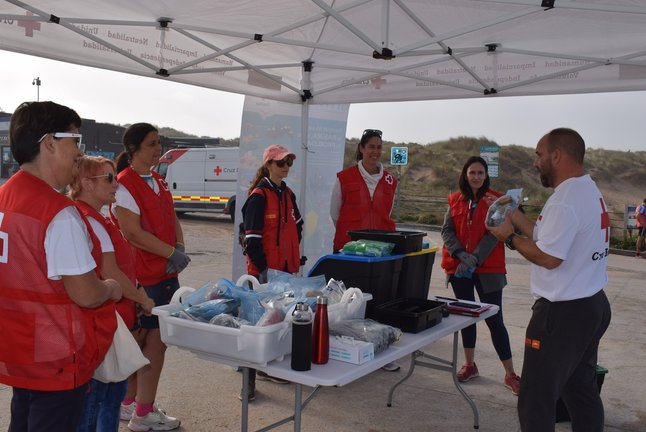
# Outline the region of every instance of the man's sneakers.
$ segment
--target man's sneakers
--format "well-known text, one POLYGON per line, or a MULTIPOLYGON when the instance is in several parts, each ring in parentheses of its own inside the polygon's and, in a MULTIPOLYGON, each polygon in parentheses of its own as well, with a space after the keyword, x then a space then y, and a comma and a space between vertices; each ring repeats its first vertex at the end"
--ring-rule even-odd
POLYGON ((465 382, 471 379, 479 376, 479 372, 477 367, 475 363, 472 365, 464 364, 461 369, 457 373, 457 378, 459 382, 465 382))
POLYGON ((153 410, 144 416, 141 417, 137 415, 136 410, 132 413, 132 416, 128 424, 128 428, 132 431, 136 432, 159 431, 165 431, 177 429, 180 425, 180 420, 176 418, 168 416, 164 411, 160 409, 155 405, 153 405, 153 410))
POLYGON ((514 373, 510 375, 506 375, 504 379, 504 386, 511 390, 512 394, 518 396, 520 388, 520 377, 514 373))
POLYGON ((125 421, 129 421, 131 418, 136 406, 136 402, 133 402, 128 405, 121 403, 120 410, 120 420, 125 421))
POLYGON ((291 382, 277 377, 271 376, 266 373, 261 371, 257 371, 256 374, 257 379, 263 381, 268 381, 273 382, 279 384, 288 384, 291 382))

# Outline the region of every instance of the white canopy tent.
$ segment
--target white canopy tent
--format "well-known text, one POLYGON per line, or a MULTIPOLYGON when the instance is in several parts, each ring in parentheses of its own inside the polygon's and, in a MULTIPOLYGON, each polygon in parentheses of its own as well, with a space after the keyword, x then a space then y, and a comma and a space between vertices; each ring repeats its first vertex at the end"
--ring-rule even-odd
POLYGON ((308 102, 318 104, 440 99, 639 90, 646 90, 646 1, 640 0, 221 0, 150 1, 140 0, 0 0, 0 49, 96 67, 294 103, 308 102))

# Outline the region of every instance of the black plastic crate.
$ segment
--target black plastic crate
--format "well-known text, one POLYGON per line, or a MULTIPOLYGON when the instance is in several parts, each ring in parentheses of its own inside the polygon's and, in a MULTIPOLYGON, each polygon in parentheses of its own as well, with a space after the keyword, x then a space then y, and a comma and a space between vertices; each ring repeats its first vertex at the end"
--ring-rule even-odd
POLYGON ((404 256, 397 294, 398 298, 412 297, 415 298, 428 298, 431 276, 436 254, 439 247, 435 246, 431 248, 424 249, 419 252, 409 253, 404 256))
POLYGON ((390 325, 401 329, 402 331, 410 333, 417 333, 439 324, 442 320, 445 303, 432 300, 416 298, 401 298, 384 303, 376 307, 377 320, 382 323, 390 325))
POLYGON ((422 248, 422 240, 426 233, 418 231, 399 231, 377 230, 367 229, 365 230, 349 231, 348 233, 352 241, 354 241, 362 239, 379 241, 391 243, 395 244, 392 254, 405 254, 413 252, 419 252, 422 248))
POLYGON ((366 257, 353 255, 331 254, 322 257, 315 263, 308 275, 310 276, 325 275, 326 281, 332 278, 343 281, 346 287, 357 287, 363 292, 372 294, 373 299, 367 303, 366 318, 375 319, 375 307, 381 304, 396 298, 403 258, 402 255, 382 257, 366 257))

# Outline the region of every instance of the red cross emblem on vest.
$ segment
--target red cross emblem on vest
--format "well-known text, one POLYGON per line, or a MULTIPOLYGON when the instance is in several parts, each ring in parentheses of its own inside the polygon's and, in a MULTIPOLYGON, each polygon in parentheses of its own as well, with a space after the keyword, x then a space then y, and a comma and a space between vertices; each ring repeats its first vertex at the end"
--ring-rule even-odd
POLYGON ((609 236, 610 220, 609 215, 606 208, 602 198, 599 198, 602 210, 601 217, 601 229, 605 229, 605 241, 608 242, 609 240, 609 236))

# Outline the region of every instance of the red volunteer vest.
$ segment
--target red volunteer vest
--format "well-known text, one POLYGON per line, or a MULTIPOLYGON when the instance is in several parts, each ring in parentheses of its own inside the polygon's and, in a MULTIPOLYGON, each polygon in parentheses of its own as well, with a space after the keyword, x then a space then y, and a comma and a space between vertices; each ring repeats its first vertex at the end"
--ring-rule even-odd
MULTIPOLYGON (((159 188, 159 195, 157 195, 141 176, 129 166, 118 175, 118 180, 131 194, 139 206, 141 227, 166 243, 174 247, 176 243, 175 220, 175 215, 172 197, 167 184, 157 172, 151 172, 159 188)), ((166 279, 176 277, 177 273, 166 274, 167 258, 152 254, 135 247, 136 265, 136 278, 144 286, 154 285, 166 279)))
POLYGON ((342 202, 339 217, 337 221, 333 247, 335 251, 341 250, 345 243, 351 240, 347 232, 349 231, 367 229, 395 230, 395 224, 390 215, 397 185, 396 179, 388 172, 384 171, 371 200, 369 191, 357 165, 337 173, 341 188, 342 202))
MULTIPOLYGON (((45 182, 23 171, 19 171, 0 188, 0 341, 0 382, 13 387, 49 391, 74 389, 88 382, 110 346, 116 327, 114 302, 108 301, 98 308, 92 309, 81 308, 72 301, 66 291, 62 280, 51 280, 47 278, 47 265, 44 244, 47 228, 52 219, 63 209, 74 204, 71 200, 57 192, 45 182)), ((91 235, 93 243, 93 258, 100 264, 100 249, 97 238, 91 235)))
MULTIPOLYGON (((300 256, 298 234, 292 198, 294 192, 288 187, 282 192, 280 202, 277 193, 269 188, 259 187, 254 189, 250 195, 257 194, 265 198, 264 224, 262 234, 262 244, 268 268, 295 273, 300 269, 300 256)), ((247 264, 248 274, 260 274, 247 255, 247 264)))
MULTIPOLYGON (((467 252, 472 253, 480 241, 488 232, 485 226, 485 222, 486 216, 489 206, 485 200, 480 200, 474 210, 471 224, 469 214, 469 200, 464 200, 461 192, 453 192, 448 198, 450 213, 454 226, 456 236, 460 241, 467 252)), ((474 273, 506 273, 504 244, 500 241, 481 266, 476 269, 474 273)), ((460 263, 459 259, 451 257, 445 246, 443 246, 441 267, 445 270, 447 274, 454 274, 457 267, 460 263)), ((502 194, 492 190, 487 191, 498 199, 502 194)))
MULTIPOLYGON (((87 217, 91 217, 98 221, 106 230, 110 238, 114 248, 115 259, 119 268, 136 287, 135 266, 135 258, 133 248, 125 239, 117 226, 108 218, 103 215, 84 201, 79 200, 74 202, 81 214, 87 217)), ((116 303, 116 308, 122 318, 129 329, 134 327, 136 316, 135 302, 122 296, 120 301, 116 303)))

